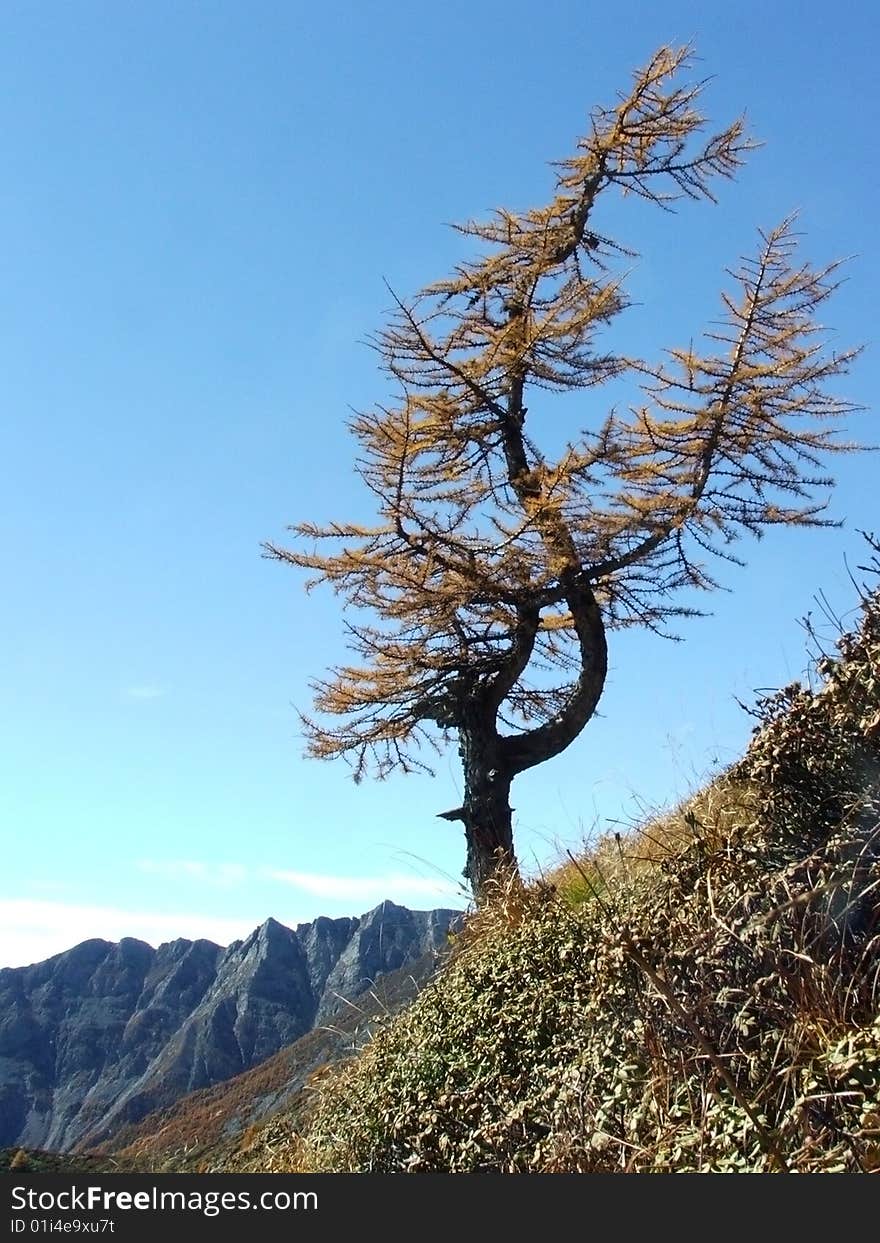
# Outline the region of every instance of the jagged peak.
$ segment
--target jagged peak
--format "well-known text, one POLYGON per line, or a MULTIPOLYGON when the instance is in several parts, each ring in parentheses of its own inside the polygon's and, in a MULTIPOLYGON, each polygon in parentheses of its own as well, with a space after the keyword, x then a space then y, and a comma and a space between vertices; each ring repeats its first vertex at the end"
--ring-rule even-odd
POLYGON ((280 931, 291 935, 293 931, 289 926, 283 924, 272 916, 264 920, 257 930, 259 932, 269 934, 275 934, 280 931))
POLYGON ((409 915, 414 913, 408 908, 395 903, 389 899, 385 899, 361 916, 361 921, 366 922, 376 917, 397 913, 409 915))
POLYGON ((157 947, 157 953, 180 953, 181 955, 197 951, 202 952, 209 950, 213 952, 221 951, 225 947, 207 938, 197 938, 193 940, 185 938, 176 938, 169 941, 161 942, 157 947))

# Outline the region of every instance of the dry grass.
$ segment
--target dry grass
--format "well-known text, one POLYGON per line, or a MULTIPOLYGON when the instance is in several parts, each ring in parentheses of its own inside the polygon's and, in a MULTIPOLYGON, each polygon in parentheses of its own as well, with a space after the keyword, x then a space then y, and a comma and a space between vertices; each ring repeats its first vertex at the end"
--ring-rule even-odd
POLYGON ((408 1011, 386 1024, 358 1058, 321 1078, 306 1125, 253 1136, 248 1168, 347 1170, 650 1171, 870 1171, 880 1168, 880 726, 880 597, 866 597, 860 625, 841 639, 839 659, 823 661, 824 684, 816 692, 794 685, 762 702, 754 738, 745 758, 681 807, 622 840, 610 837, 533 887, 502 877, 494 900, 468 922, 451 961, 408 1011))

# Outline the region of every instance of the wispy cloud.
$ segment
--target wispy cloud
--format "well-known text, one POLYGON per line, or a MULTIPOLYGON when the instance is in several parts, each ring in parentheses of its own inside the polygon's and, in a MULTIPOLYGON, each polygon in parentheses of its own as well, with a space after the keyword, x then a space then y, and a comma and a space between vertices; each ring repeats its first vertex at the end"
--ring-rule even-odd
POLYGON ((185 881, 189 880, 222 887, 229 887, 243 883, 248 878, 248 869, 242 865, 233 863, 210 863, 188 860, 168 860, 140 859, 134 864, 140 872, 172 881, 185 881))
MULTIPOLYGON (((74 903, 37 898, 0 898, 0 967, 24 965, 42 960, 91 938, 113 941, 130 936, 154 945, 179 938, 196 939, 205 938, 223 946, 247 936, 268 914, 265 889, 260 892, 262 912, 250 916, 226 917, 175 909, 159 911, 74 903)), ((452 880, 395 872, 374 876, 350 876, 197 861, 141 859, 134 865, 144 874, 166 882, 180 882, 180 893, 192 893, 195 888, 230 888, 249 884, 256 888, 271 881, 308 896, 295 901, 297 919, 288 910, 283 921, 291 926, 325 912, 323 904, 344 904, 346 914, 360 914, 387 899, 410 907, 463 906, 462 893, 452 880)))
POLYGON ((267 867, 250 867, 235 863, 211 863, 194 860, 171 860, 139 859, 135 866, 141 873, 175 883, 230 888, 248 883, 276 882, 327 902, 343 902, 350 905, 352 914, 356 914, 386 899, 408 906, 454 900, 461 905, 462 890, 451 880, 442 876, 425 877, 405 872, 394 872, 371 876, 358 876, 317 873, 267 867))
POLYGON ((148 683, 125 686, 123 694, 129 699, 139 701, 146 701, 153 700, 164 697, 168 694, 168 688, 158 684, 148 683))
POLYGON ((204 938, 221 945, 246 937, 260 922, 259 917, 221 918, 187 912, 160 912, 17 898, 0 900, 0 966, 18 966, 40 961, 74 946, 82 941, 94 938, 116 941, 123 937, 134 937, 153 945, 183 937, 192 940, 204 938))
POLYGON ((400 873, 368 877, 357 877, 283 870, 266 870, 267 877, 318 897, 334 901, 344 901, 369 905, 388 899, 407 904, 415 900, 460 898, 460 891, 449 881, 443 878, 429 878, 400 873))

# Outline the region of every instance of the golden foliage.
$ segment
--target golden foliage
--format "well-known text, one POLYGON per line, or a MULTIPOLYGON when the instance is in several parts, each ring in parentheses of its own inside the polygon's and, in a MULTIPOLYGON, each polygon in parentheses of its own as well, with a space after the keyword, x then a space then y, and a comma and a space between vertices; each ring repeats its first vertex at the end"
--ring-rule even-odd
POLYGON ((437 747, 447 730, 463 730, 476 704, 493 726, 530 727, 504 761, 511 774, 564 748, 590 718, 603 687, 605 628, 638 624, 655 628, 694 609, 678 602, 680 590, 716 586, 704 563, 707 550, 732 560, 730 546, 744 531, 759 535, 767 526, 823 524, 824 455, 850 447, 836 439, 835 422, 853 406, 828 391, 828 383, 846 370, 854 351, 826 352, 815 316, 834 288, 836 265, 815 269, 797 259, 792 219, 761 235, 756 253, 730 272, 731 288, 722 294, 723 322, 686 348, 674 347, 656 364, 600 348, 600 335, 627 305, 619 263, 634 252, 590 227, 594 205, 604 195, 634 196, 664 207, 682 197, 712 201, 717 180, 733 176, 752 145, 741 120, 707 134, 701 84, 678 81, 691 62, 691 48, 660 48, 613 107, 596 108, 574 154, 556 166, 556 192, 549 204, 520 212, 498 209, 489 220, 458 226, 479 253, 408 302, 396 297, 391 321, 373 340, 384 370, 397 387, 396 402, 353 416, 358 474, 377 501, 376 526, 299 524, 294 548, 267 545, 268 555, 311 572, 310 584, 327 583, 345 599, 353 660, 314 686, 318 719, 304 718, 312 755, 349 757, 359 776, 371 759, 381 775, 393 768, 425 767, 422 747, 437 747), (645 403, 625 413, 613 413, 550 459, 532 438, 531 393, 592 389, 626 372, 643 383, 645 403))

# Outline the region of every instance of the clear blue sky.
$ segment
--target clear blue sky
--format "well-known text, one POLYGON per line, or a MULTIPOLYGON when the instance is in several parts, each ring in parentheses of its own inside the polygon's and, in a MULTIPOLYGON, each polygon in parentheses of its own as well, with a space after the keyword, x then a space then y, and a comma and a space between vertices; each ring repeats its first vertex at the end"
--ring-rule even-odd
MULTIPOLYGON (((295 573, 261 559, 259 546, 293 521, 366 514, 345 422, 350 406, 367 407, 386 391, 370 351, 357 343, 381 323, 388 280, 403 294, 442 274, 464 251, 444 222, 543 200, 553 182, 546 161, 567 154, 594 102, 608 102, 660 42, 696 38, 718 122, 744 109, 765 144, 736 183, 721 186, 721 203, 662 217, 609 208, 608 229, 643 252, 629 288, 640 305, 619 323, 620 343, 645 352, 688 341, 716 313, 723 268, 753 246, 754 232, 798 207, 810 259, 856 255, 826 317, 840 344, 869 343, 843 391, 868 405, 877 390, 877 109, 875 7, 867 3, 675 3, 616 6, 563 0, 348 4, 5 1, 0 14, 0 240, 0 384, 3 402, 0 819, 3 835, 0 965, 35 959, 88 936, 239 936, 270 914, 290 924, 322 914, 358 913, 386 897, 422 907, 450 901, 431 885, 455 886, 465 857, 460 829, 434 817, 459 801, 455 752, 439 763, 438 776, 353 785, 345 765, 303 761, 293 704, 308 707, 308 679, 343 652, 336 599, 305 595, 295 573)), ((842 557, 859 558, 858 527, 876 527, 877 457, 840 461, 835 509, 844 531, 777 533, 743 547, 750 569, 727 571, 711 618, 686 624, 678 646, 645 635, 616 636, 602 713, 565 756, 519 779, 513 791, 520 856, 532 868, 612 819, 672 801, 743 749, 750 725, 733 700, 790 680, 805 668, 801 619, 820 588, 843 610, 853 604, 842 557)), ((851 425, 865 440, 880 440, 870 412, 851 425)), ((574 426, 602 415, 592 394, 574 426)))

